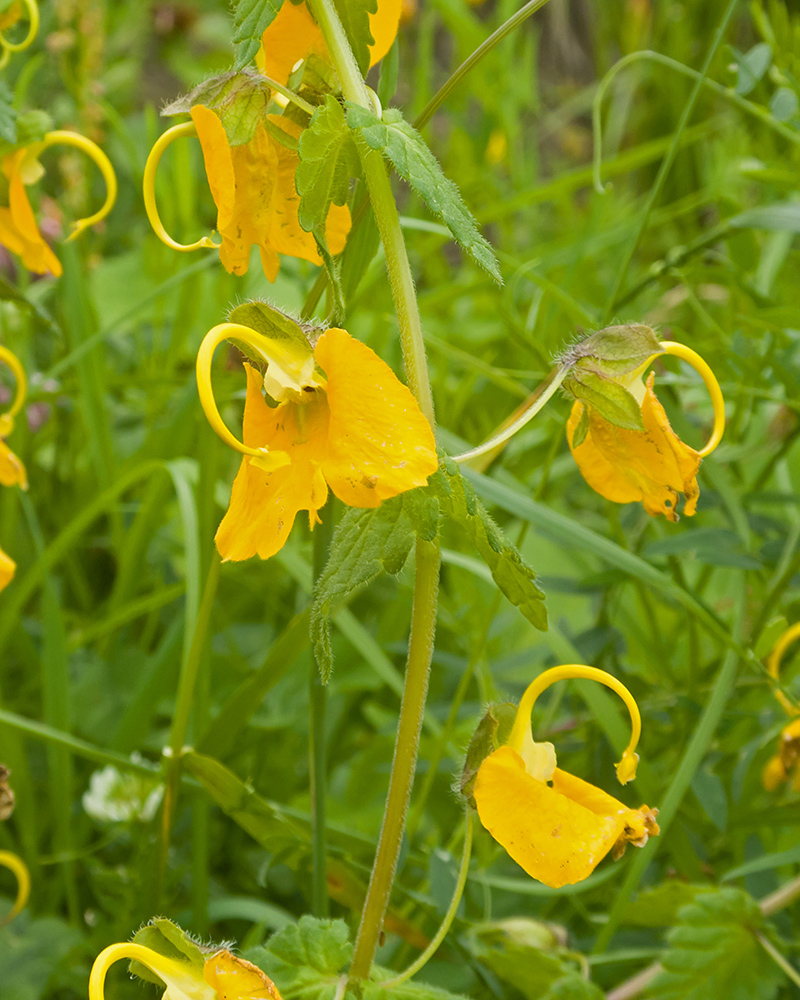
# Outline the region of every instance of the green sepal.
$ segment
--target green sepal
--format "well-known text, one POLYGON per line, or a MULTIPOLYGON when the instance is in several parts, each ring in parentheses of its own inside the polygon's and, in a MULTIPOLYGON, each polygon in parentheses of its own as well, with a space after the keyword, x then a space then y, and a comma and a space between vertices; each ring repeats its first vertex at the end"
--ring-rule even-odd
POLYGON ((185 95, 167 104, 161 113, 166 116, 190 113, 193 107, 202 105, 215 112, 223 125, 230 146, 242 145, 250 141, 254 135, 259 122, 264 122, 273 93, 264 77, 255 70, 247 69, 238 72, 230 71, 204 81, 185 95))
MULTIPOLYGON (((179 926, 166 918, 159 917, 152 919, 133 936, 133 942, 150 949, 168 958, 187 966, 202 984, 205 959, 203 952, 196 942, 179 926)), ((158 975, 139 962, 131 960, 129 968, 132 975, 163 988, 164 984, 158 975)))
POLYGON ((644 431, 644 425, 639 404, 634 396, 620 383, 591 371, 581 371, 566 378, 562 384, 563 389, 586 405, 593 407, 600 415, 614 425, 631 430, 644 431))
POLYGON ((507 741, 517 713, 517 707, 511 703, 497 703, 490 706, 478 725, 468 747, 463 770, 459 783, 459 791, 474 809, 475 803, 473 792, 478 770, 485 759, 507 741))
MULTIPOLYGON (((313 346, 323 331, 323 328, 301 323, 265 301, 255 300, 240 305, 232 309, 228 316, 228 322, 245 326, 272 340, 283 342, 297 352, 298 358, 305 359, 313 353, 313 346)), ((260 363, 263 359, 252 353, 252 348, 237 344, 247 356, 260 363)))
POLYGON ((605 377, 616 378, 632 373, 643 366, 654 355, 661 353, 660 342, 652 329, 644 324, 626 324, 607 327, 592 334, 569 348, 559 359, 561 364, 571 366, 577 371, 591 371, 605 377))

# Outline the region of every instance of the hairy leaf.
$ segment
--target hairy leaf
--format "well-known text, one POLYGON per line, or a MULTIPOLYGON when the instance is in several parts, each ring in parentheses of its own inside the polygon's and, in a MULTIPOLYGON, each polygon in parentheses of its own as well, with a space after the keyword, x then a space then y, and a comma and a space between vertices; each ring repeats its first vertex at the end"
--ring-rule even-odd
POLYGON ((533 570, 524 560, 519 552, 490 517, 471 485, 462 475, 456 463, 448 458, 430 480, 428 488, 438 499, 442 513, 454 520, 468 532, 479 554, 489 568, 495 582, 510 602, 517 607, 537 629, 547 630, 547 614, 544 602, 544 594, 535 583, 536 576, 533 570))
POLYGON ((295 183, 300 199, 297 217, 303 229, 314 234, 317 240, 325 243, 325 226, 331 204, 343 206, 348 198, 350 179, 359 174, 359 159, 352 132, 348 129, 344 112, 339 102, 331 95, 327 95, 324 104, 318 107, 299 141, 298 150, 300 161, 296 172, 295 183))
POLYGON ((663 969, 650 988, 653 997, 659 1000, 704 1000, 724 996, 727 1000, 772 1000, 782 975, 757 940, 756 933, 762 930, 764 921, 757 903, 742 890, 727 887, 717 891, 701 894, 693 902, 681 907, 678 913, 679 923, 667 934, 668 948, 662 959, 663 969))
POLYGON ((265 946, 249 949, 245 954, 246 959, 257 965, 273 980, 283 997, 302 997, 306 1000, 319 1000, 333 996, 339 975, 349 961, 352 951, 347 924, 342 920, 323 920, 304 915, 298 922, 283 929, 269 939, 265 946))
POLYGON ((431 541, 438 531, 438 503, 421 487, 386 501, 376 508, 347 510, 334 535, 327 564, 315 587, 311 612, 311 639, 324 683, 329 679, 332 666, 329 619, 335 602, 368 584, 383 572, 395 575, 402 570, 417 535, 431 541))
POLYGON ((497 259, 492 248, 479 231, 475 220, 467 208, 455 183, 445 176, 438 162, 419 133, 406 121, 399 110, 390 108, 385 111, 381 120, 370 110, 347 102, 347 121, 350 128, 357 132, 372 149, 379 150, 394 166, 398 173, 423 199, 431 210, 442 219, 460 246, 500 284, 502 279, 497 259))
POLYGON ((235 32, 233 38, 235 57, 234 69, 240 70, 255 57, 261 44, 262 34, 279 13, 284 0, 237 0, 234 10, 234 20, 235 32))
MULTIPOLYGON (((203 977, 204 957, 202 951, 180 926, 165 918, 158 917, 152 919, 134 935, 133 942, 148 948, 168 958, 185 965, 198 976, 201 982, 203 977)), ((130 972, 139 978, 164 988, 161 979, 140 962, 132 960, 130 964, 130 972)))

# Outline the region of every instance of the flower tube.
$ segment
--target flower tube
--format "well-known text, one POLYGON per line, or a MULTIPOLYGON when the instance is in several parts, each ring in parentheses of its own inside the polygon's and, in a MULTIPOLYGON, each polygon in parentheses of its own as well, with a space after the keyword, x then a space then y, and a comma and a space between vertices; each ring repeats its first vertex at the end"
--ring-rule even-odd
POLYGON ((257 554, 265 560, 284 545, 299 510, 307 511, 312 530, 330 490, 346 504, 356 507, 377 507, 383 500, 424 484, 437 467, 433 434, 411 393, 375 353, 340 328, 327 329, 311 343, 305 331, 293 321, 262 303, 251 303, 232 311, 231 322, 214 327, 202 342, 197 361, 198 390, 206 416, 220 438, 243 455, 227 512, 216 534, 217 547, 224 560, 242 560, 257 554), (245 362, 247 393, 241 442, 229 431, 218 412, 211 384, 211 361, 215 349, 225 339, 241 346, 251 361, 245 362), (282 324, 269 336, 253 328, 265 329, 265 322, 282 324), (265 394, 277 405, 268 406, 265 394))
POLYGON ((11 54, 25 50, 32 44, 38 32, 40 20, 38 6, 35 0, 13 0, 0 17, 0 48, 2 52, 0 56, 0 68, 5 67, 10 58, 11 54), (15 43, 8 40, 2 32, 16 24, 23 17, 23 6, 27 13, 29 24, 27 33, 21 41, 15 43))
POLYGON ((623 785, 635 777, 638 756, 634 753, 642 727, 637 704, 623 684, 607 672, 584 665, 565 665, 546 670, 529 685, 519 705, 508 739, 481 762, 474 785, 474 798, 481 823, 530 876, 554 888, 584 880, 611 850, 616 861, 624 852, 628 843, 643 847, 649 836, 658 835, 657 812, 646 805, 633 810, 597 787, 558 768, 553 744, 533 742, 530 713, 539 695, 554 682, 570 678, 585 678, 607 685, 623 699, 630 713, 632 728, 630 742, 616 768, 618 779, 623 785))
POLYGON ((15 875, 17 882, 17 895, 12 909, 0 923, 0 925, 9 923, 24 907, 30 895, 31 882, 29 870, 20 857, 10 851, 0 851, 0 865, 8 869, 15 875))
POLYGON ((72 146, 84 152, 99 168, 106 184, 106 197, 100 209, 88 217, 74 222, 68 242, 78 237, 84 230, 105 218, 113 207, 117 193, 117 180, 113 167, 104 152, 93 142, 77 133, 64 130, 48 132, 42 140, 17 149, 3 157, 1 168, 8 182, 8 206, 0 208, 0 243, 17 256, 28 270, 41 275, 49 272, 59 277, 64 269, 40 232, 25 187, 39 179, 43 172, 39 159, 45 149, 58 145, 72 146))
MULTIPOLYGON (((762 782, 766 790, 773 791, 786 782, 791 781, 792 791, 800 792, 800 709, 780 690, 776 688, 774 692, 776 698, 792 720, 781 730, 778 749, 767 763, 762 773, 762 782)), ((785 631, 776 643, 767 660, 767 668, 769 675, 778 681, 781 662, 786 651, 791 644, 800 637, 800 623, 796 623, 785 631)))

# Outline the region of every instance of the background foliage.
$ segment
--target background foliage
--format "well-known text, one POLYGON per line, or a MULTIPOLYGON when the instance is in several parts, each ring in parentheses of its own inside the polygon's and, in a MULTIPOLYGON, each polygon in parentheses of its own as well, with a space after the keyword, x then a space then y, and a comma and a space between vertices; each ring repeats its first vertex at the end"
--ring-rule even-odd
MULTIPOLYGON (((621 797, 661 807, 665 834, 571 890, 551 890, 527 878, 482 830, 455 929, 421 978, 435 986, 481 998, 593 997, 616 986, 657 959, 666 970, 647 990, 657 997, 788 997, 795 990, 758 938, 792 961, 800 929, 792 907, 765 924, 757 904, 797 875, 799 795, 763 791, 759 776, 785 719, 759 665, 777 635, 800 616, 800 423, 799 184, 800 18, 779 0, 738 4, 690 119, 680 126, 694 83, 673 68, 638 58, 613 78, 603 106, 603 194, 591 186, 591 106, 601 78, 625 54, 650 48, 697 71, 710 51, 721 8, 688 0, 554 1, 497 47, 456 89, 423 133, 500 256, 504 288, 459 252, 409 189, 398 188, 426 334, 441 440, 447 450, 482 440, 548 371, 551 357, 581 329, 642 320, 691 345, 713 365, 728 399, 730 424, 722 447, 703 464, 698 515, 675 526, 605 502, 586 487, 565 446, 566 400, 555 399, 474 485, 510 539, 517 541, 546 593, 551 629, 543 634, 499 594, 466 533, 447 527, 436 653, 408 834, 379 963, 400 970, 433 933, 450 900, 463 830, 462 808, 450 788, 487 701, 515 697, 549 663, 588 662, 621 676, 638 697, 645 723, 639 779, 621 797), (638 246, 628 260, 652 192, 656 195, 638 246), (661 183, 659 167, 671 149, 675 161, 661 183)), ((159 911, 201 936, 257 949, 274 930, 285 934, 267 948, 285 957, 309 894, 308 733, 310 537, 301 525, 275 559, 222 566, 203 656, 187 761, 164 886, 153 877, 158 839, 156 764, 169 735, 179 669, 189 654, 213 544, 237 461, 208 428, 197 401, 192 362, 200 339, 234 301, 260 294, 297 311, 317 276, 311 264, 284 258, 275 287, 254 266, 244 280, 225 274, 214 255, 177 256, 157 241, 145 219, 140 195, 144 158, 162 128, 158 108, 230 62, 234 25, 224 3, 60 1, 45 4, 37 46, 6 70, 19 109, 46 107, 57 127, 75 127, 104 145, 120 176, 120 201, 105 225, 74 244, 58 244, 64 278, 34 280, 4 254, 0 331, 32 376, 32 398, 11 442, 28 466, 31 491, 0 490, 0 539, 20 568, 0 600, 0 758, 11 767, 18 808, 0 830, 0 847, 19 851, 33 870, 30 909, 0 932, 0 983, 23 1000, 83 997, 92 956, 159 911)), ((332 915, 354 926, 363 897, 388 779, 411 600, 409 571, 382 577, 333 612, 328 740, 332 915)), ((380 92, 413 119, 456 66, 517 8, 513 1, 423 0, 381 71, 380 92)), ((571 771, 614 791, 612 763, 627 734, 612 698, 575 683, 549 692, 536 725, 571 771)), ((382 261, 351 255, 344 264, 348 328, 400 371, 397 329, 382 261)), ((183 141, 164 156, 158 199, 168 231, 188 242, 215 224, 198 145, 183 141)), ((55 236, 97 200, 99 182, 76 154, 50 152, 38 209, 45 231, 55 236)), ((670 360, 657 370, 673 427, 692 445, 703 442, 711 412, 702 386, 670 360)), ((244 383, 235 359, 215 380, 231 427, 241 414, 244 383)), ((323 978, 343 962, 341 924, 327 944, 310 944, 323 978)), ((109 979, 109 996, 143 996, 119 968, 109 979)))

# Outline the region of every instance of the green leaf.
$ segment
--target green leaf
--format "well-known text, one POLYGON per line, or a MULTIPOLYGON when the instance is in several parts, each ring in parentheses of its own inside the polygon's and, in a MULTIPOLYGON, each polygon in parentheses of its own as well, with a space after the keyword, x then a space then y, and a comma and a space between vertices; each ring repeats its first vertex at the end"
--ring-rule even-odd
POLYGON ((679 910, 679 924, 667 934, 668 947, 662 958, 663 969, 650 988, 653 997, 659 1000, 705 1000, 722 996, 727 1000, 770 1000, 775 996, 782 974, 757 940, 755 932, 763 930, 764 920, 757 903, 743 891, 730 887, 703 894, 679 910))
POLYGON ((16 120, 17 146, 23 146, 42 141, 47 133, 53 129, 54 125, 52 117, 44 110, 35 109, 18 115, 16 120))
POLYGON ((298 210, 298 219, 303 229, 314 234, 317 240, 325 243, 325 227, 331 203, 342 207, 347 201, 351 179, 359 174, 359 158, 352 132, 348 129, 342 105, 331 95, 327 95, 324 104, 318 107, 299 141, 298 150, 300 162, 297 168, 295 182, 300 199, 298 210))
POLYGON ((263 33, 273 21, 281 9, 283 0, 238 0, 234 10, 234 23, 235 29, 233 40, 235 57, 234 70, 240 70, 255 57, 260 46, 263 33))
POLYGON ((73 949, 82 946, 83 939, 80 931, 55 917, 32 918, 29 912, 24 911, 0 932, 0 992, 3 996, 17 1000, 41 1000, 45 997, 54 995, 52 989, 48 988, 48 981, 73 949))
POLYGON ((181 756, 186 770, 197 778, 224 812, 263 846, 270 850, 289 840, 308 842, 308 830, 288 816, 279 806, 264 799, 221 763, 213 758, 190 751, 181 756))
MULTIPOLYGON (((148 948, 166 957, 186 965, 203 982, 203 971, 205 959, 203 953, 196 943, 176 924, 165 918, 153 918, 133 936, 133 942, 148 948)), ((130 964, 130 972, 139 978, 163 988, 163 983, 159 977, 139 962, 132 960, 130 964)))
POLYGON ((261 74, 249 69, 239 72, 228 72, 206 80, 188 93, 166 105, 161 114, 167 116, 190 113, 194 106, 203 105, 216 113, 224 127, 229 144, 233 146, 245 144, 253 138, 259 122, 265 122, 268 106, 272 96, 272 91, 261 74))
POLYGON ((324 570, 316 584, 312 601, 310 631, 315 654, 324 683, 329 679, 332 666, 329 620, 334 603, 366 585, 384 572, 396 575, 402 570, 417 535, 431 541, 438 529, 438 505, 433 497, 419 495, 425 492, 423 488, 405 493, 384 502, 377 508, 362 509, 350 508, 346 511, 333 537, 329 557, 324 570))
POLYGON ((575 371, 574 375, 570 375, 562 384, 563 388, 578 400, 594 409, 603 417, 614 425, 631 430, 644 431, 644 425, 639 404, 633 395, 618 382, 590 371, 575 371))
POLYGON ((644 890, 625 909, 623 923, 643 927, 668 927, 677 922, 678 911, 687 904, 693 902, 699 893, 713 891, 711 887, 683 882, 673 879, 644 890))
POLYGON ((335 6, 349 41, 362 75, 366 75, 370 64, 370 55, 369 46, 373 44, 374 40, 370 30, 369 15, 377 12, 378 6, 377 0, 334 0, 335 6))
POLYGON ((465 796, 471 805, 475 807, 473 793, 478 771, 484 760, 502 744, 512 728, 518 706, 509 703, 491 704, 475 731, 468 747, 459 786, 460 793, 465 796))
POLYGON ((420 982, 406 982, 385 989, 380 982, 384 979, 393 978, 398 973, 379 967, 373 967, 372 974, 374 981, 365 985, 363 992, 363 1000, 381 1000, 391 998, 395 1000, 463 1000, 462 995, 454 994, 444 989, 420 982))
POLYGON ((441 218, 461 247, 501 285, 502 279, 498 262, 491 246, 480 233, 476 222, 464 203, 460 192, 455 183, 445 176, 438 162, 419 133, 406 121, 399 110, 390 108, 384 111, 382 120, 368 109, 347 102, 347 123, 372 149, 379 150, 394 166, 400 176, 421 196, 433 213, 441 218))
POLYGON ((589 411, 587 406, 582 407, 578 423, 573 432, 572 441, 572 447, 577 448, 582 444, 588 434, 589 426, 589 411))
POLYGON ((538 629, 547 630, 547 614, 544 602, 545 595, 535 583, 536 576, 533 570, 524 560, 519 552, 490 517, 471 485, 462 475, 456 463, 446 458, 439 470, 431 477, 428 488, 438 499, 442 513, 455 521, 468 532, 479 554, 491 571, 494 581, 509 601, 538 629))
POLYGON ((283 997, 301 997, 305 1000, 332 1000, 340 973, 349 962, 352 952, 347 924, 342 920, 322 920, 305 915, 295 924, 288 926, 271 937, 264 946, 250 949, 245 953, 246 959, 254 963, 272 979, 283 997))
POLYGON ((800 107, 800 101, 796 92, 792 89, 788 87, 782 86, 777 89, 771 98, 769 106, 772 114, 775 119, 782 122, 790 120, 796 116, 800 107))
POLYGON ((595 984, 575 972, 556 981, 541 998, 541 1000, 603 1000, 606 994, 595 984))

